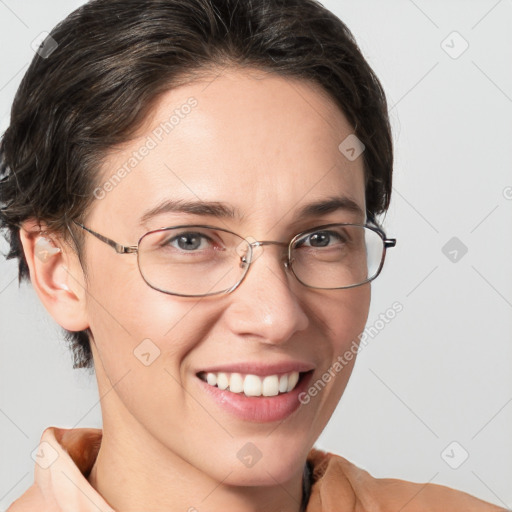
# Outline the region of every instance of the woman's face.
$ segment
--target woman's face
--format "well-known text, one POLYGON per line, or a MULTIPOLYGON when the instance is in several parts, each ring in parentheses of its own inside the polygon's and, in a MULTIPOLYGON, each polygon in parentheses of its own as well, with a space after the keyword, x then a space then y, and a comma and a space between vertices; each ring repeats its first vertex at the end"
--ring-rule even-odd
MULTIPOLYGON (((305 458, 333 412, 348 382, 354 359, 329 379, 324 376, 337 358, 345 353, 364 328, 370 303, 370 285, 341 290, 321 290, 304 287, 283 267, 281 246, 268 245, 256 250, 254 262, 241 285, 229 294, 198 298, 167 295, 148 286, 139 273, 136 254, 121 255, 86 233, 85 254, 87 265, 87 318, 94 337, 93 354, 100 391, 105 435, 115 431, 118 440, 145 456, 150 452, 155 464, 183 461, 221 482, 236 485, 263 485, 286 481, 302 469, 305 458), (214 388, 199 377, 205 372, 224 372, 280 377, 295 370, 307 373, 292 392, 272 397, 257 397, 214 388), (322 391, 302 405, 297 395, 320 381, 322 391)), ((85 221, 86 226, 124 245, 135 245, 142 234, 154 229, 185 224, 207 224, 230 230, 246 238, 287 242, 297 233, 319 225, 337 222, 365 223, 365 193, 362 157, 348 160, 337 147, 353 131, 341 111, 316 85, 254 71, 231 69, 216 78, 183 86, 166 93, 157 104, 135 140, 110 153, 104 164, 95 202, 85 221), (169 200, 224 203, 241 216, 217 216, 160 209, 153 215, 146 214, 169 200), (347 198, 359 206, 360 213, 348 207, 299 219, 298 213, 307 204, 335 197, 347 198)))

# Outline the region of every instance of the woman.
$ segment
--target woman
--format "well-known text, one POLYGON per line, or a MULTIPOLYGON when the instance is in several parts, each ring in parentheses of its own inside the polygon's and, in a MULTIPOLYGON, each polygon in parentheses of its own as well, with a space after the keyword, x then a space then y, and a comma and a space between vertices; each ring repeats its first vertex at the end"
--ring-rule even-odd
POLYGON ((70 336, 77 368, 94 366, 102 403, 103 430, 46 428, 36 455, 35 483, 9 510, 194 511, 460 510, 492 511, 500 508, 445 487, 374 478, 345 459, 313 448, 345 389, 356 358, 351 349, 365 327, 370 301, 370 282, 380 273, 387 249, 394 246, 376 222, 388 207, 391 193, 392 143, 383 90, 343 23, 313 0, 151 0, 143 2, 96 0, 75 11, 43 42, 19 89, 12 111, 11 123, 2 140, 2 225, 10 231, 11 256, 19 259, 21 277, 29 277, 43 304, 70 336))

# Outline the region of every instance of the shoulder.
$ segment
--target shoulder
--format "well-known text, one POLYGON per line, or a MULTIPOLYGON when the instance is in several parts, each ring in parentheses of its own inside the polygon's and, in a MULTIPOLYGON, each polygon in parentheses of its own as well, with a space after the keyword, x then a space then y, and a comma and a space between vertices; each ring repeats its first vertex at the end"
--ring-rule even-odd
POLYGON ((343 457, 316 449, 312 449, 307 457, 312 471, 312 487, 307 512, 320 512, 339 509, 344 506, 347 510, 366 512, 395 512, 399 510, 403 512, 444 512, 448 509, 452 512, 503 512, 505 509, 483 501, 466 493, 436 484, 411 482, 389 478, 375 478, 343 457))

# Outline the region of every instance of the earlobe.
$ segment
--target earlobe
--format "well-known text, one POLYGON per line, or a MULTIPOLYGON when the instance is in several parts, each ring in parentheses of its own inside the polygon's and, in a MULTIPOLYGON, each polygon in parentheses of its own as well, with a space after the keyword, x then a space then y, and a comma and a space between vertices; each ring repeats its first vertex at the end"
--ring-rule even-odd
POLYGON ((20 230, 20 238, 29 270, 32 284, 42 303, 56 321, 64 328, 70 331, 80 331, 89 328, 86 313, 86 303, 85 282, 82 269, 74 252, 68 244, 57 234, 49 233, 36 221, 26 221, 20 230))

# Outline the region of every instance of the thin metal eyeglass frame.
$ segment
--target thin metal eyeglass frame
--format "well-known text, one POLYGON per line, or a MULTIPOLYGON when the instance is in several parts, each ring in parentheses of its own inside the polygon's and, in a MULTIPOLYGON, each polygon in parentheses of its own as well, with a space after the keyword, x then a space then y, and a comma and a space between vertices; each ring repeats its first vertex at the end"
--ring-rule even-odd
POLYGON ((190 225, 192 224, 174 226, 156 229, 144 233, 139 239, 136 246, 125 246, 93 230, 74 220, 73 223, 111 247, 119 254, 137 254, 137 262, 140 273, 147 285, 156 290, 166 294, 187 297, 200 297, 230 293, 236 289, 242 282, 245 278, 250 268, 252 261, 253 247, 257 247, 267 245, 276 245, 287 247, 288 251, 287 259, 284 263, 285 268, 291 271, 295 278, 304 286, 309 288, 330 290, 347 289, 357 287, 372 281, 379 275, 383 267, 386 255, 387 249, 391 248, 396 246, 396 238, 386 238, 384 232, 379 227, 366 224, 340 223, 334 223, 317 226, 302 232, 294 236, 288 243, 276 241, 257 241, 251 242, 239 235, 229 230, 209 225, 190 225), (157 287, 148 282, 143 273, 140 267, 139 256, 139 250, 140 244, 143 238, 152 233, 181 228, 200 228, 213 229, 234 235, 247 243, 250 250, 248 262, 245 257, 240 260, 248 265, 242 276, 235 285, 226 290, 204 294, 192 295, 181 294, 167 291, 157 287), (383 250, 379 267, 372 277, 360 283, 348 286, 333 288, 326 288, 310 286, 302 281, 295 273, 293 267, 293 259, 291 258, 292 248, 292 244, 298 239, 306 235, 333 226, 355 226, 369 229, 377 233, 383 241, 383 250))

